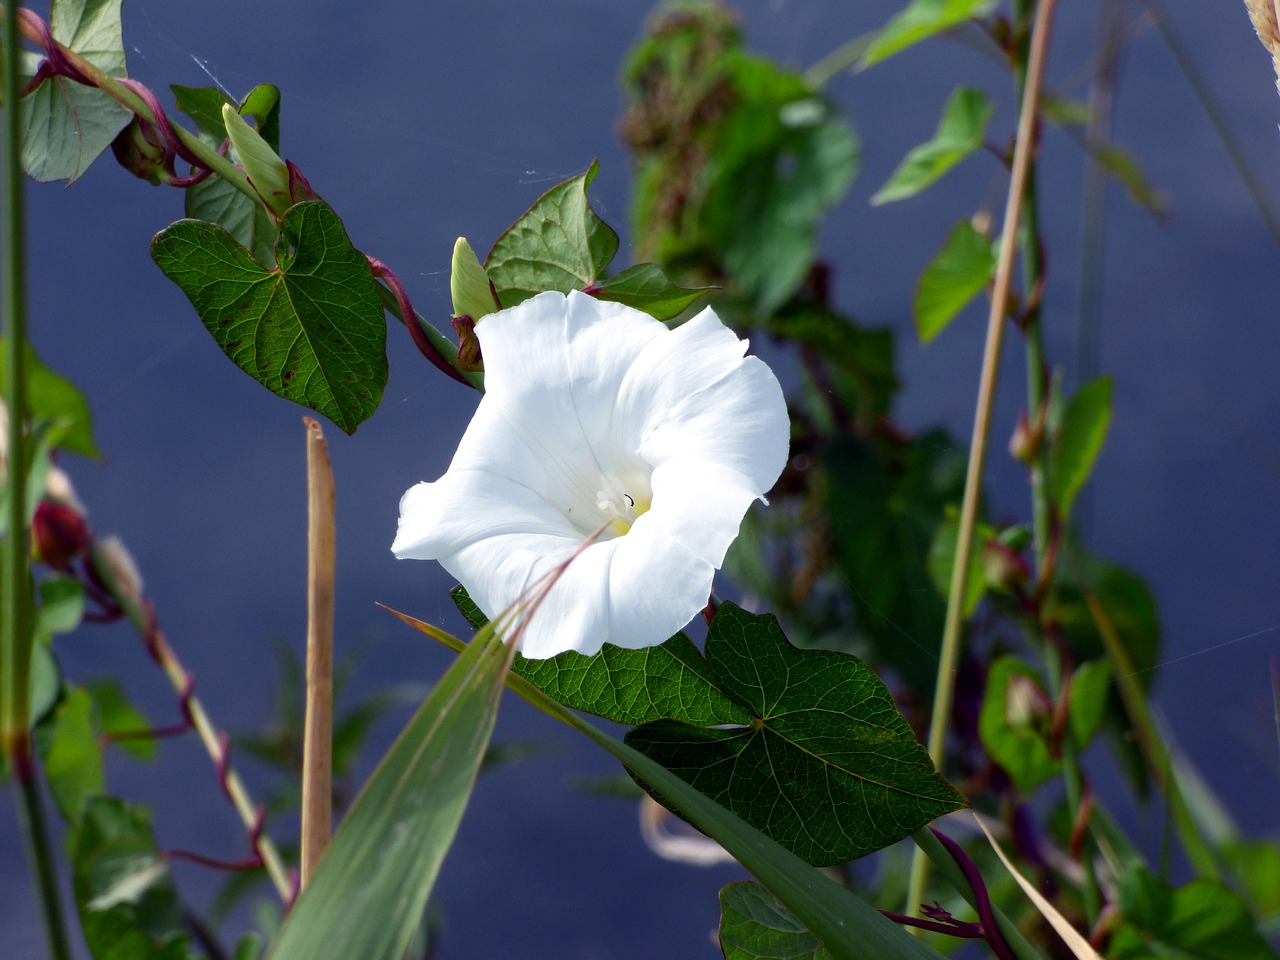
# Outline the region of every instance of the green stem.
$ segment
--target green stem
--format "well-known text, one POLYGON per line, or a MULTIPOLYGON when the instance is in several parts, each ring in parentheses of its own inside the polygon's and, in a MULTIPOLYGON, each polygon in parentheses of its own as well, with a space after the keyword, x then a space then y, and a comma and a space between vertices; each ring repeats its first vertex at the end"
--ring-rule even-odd
POLYGON ((806 83, 812 90, 821 90, 833 79, 840 74, 855 67, 880 33, 876 30, 857 37, 843 44, 835 50, 823 57, 806 71, 803 76, 806 83))
MULTIPOLYGON (((943 638, 928 739, 928 751, 936 767, 942 771, 945 758, 945 743, 960 649, 964 597, 975 528, 1003 334, 1007 319, 1016 243, 1012 240, 1018 232, 1034 148, 1037 108, 1047 49, 1049 31, 1056 0, 1041 0, 1036 18, 1020 112, 1017 138, 1002 231, 1002 241, 994 280, 972 437, 949 592, 943 638)), ((923 898, 928 864, 918 852, 913 859, 905 912, 912 916, 923 898)))
POLYGON ((14 755, 12 761, 17 792, 19 818, 36 883, 49 953, 52 960, 71 960, 72 954, 60 898, 54 855, 35 773, 34 763, 29 755, 21 757, 14 755))
POLYGON ((70 960, 71 951, 59 894, 55 864, 31 755, 29 691, 30 655, 33 642, 31 595, 28 564, 27 495, 28 459, 25 423, 27 406, 26 379, 25 187, 21 165, 22 134, 18 104, 18 8, 11 4, 4 7, 3 100, 5 105, 3 323, 0 329, 7 341, 4 375, 4 401, 9 420, 6 479, 8 497, 7 534, 3 542, 3 580, 0 598, 0 750, 7 757, 17 789, 19 816, 35 880, 51 959, 70 960))

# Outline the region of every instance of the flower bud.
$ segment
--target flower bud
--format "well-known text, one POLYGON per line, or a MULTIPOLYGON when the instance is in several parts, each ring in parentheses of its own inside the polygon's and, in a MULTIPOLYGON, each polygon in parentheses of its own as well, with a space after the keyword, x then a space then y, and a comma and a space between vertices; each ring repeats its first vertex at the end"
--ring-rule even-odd
POLYGON ((144 125, 140 119, 135 117, 112 141, 112 151, 120 165, 137 177, 157 185, 167 182, 174 176, 171 161, 157 130, 150 124, 144 125))
POLYGON ((32 534, 31 547, 33 560, 44 563, 56 570, 68 571, 73 560, 86 554, 93 540, 88 523, 78 511, 68 505, 43 499, 38 505, 32 523, 32 534))
POLYGON ((464 315, 452 319, 452 324, 459 341, 459 346, 457 358, 459 369, 468 372, 475 372, 484 370, 479 341, 474 332, 474 322, 470 316, 464 315))
POLYGON ((256 130, 248 124, 230 104, 224 104, 222 113, 227 133, 241 165, 255 190, 271 212, 282 217, 292 205, 290 186, 290 174, 283 160, 256 130))
POLYGON ((459 237, 455 243, 452 260, 450 283, 454 317, 469 316, 474 323, 487 315, 501 309, 496 292, 483 267, 465 238, 459 237))
POLYGON ((1029 420, 1026 414, 1023 410, 1019 415, 1017 424, 1009 442, 1009 451, 1013 458, 1027 464, 1033 463, 1038 453, 1043 437, 1043 422, 1041 421, 1033 425, 1029 420))
POLYGON ((132 556, 118 536, 112 535, 98 539, 92 560, 96 580, 106 588, 125 597, 135 604, 142 604, 143 579, 132 556))
POLYGON ((998 540, 992 539, 984 542, 981 549, 981 561, 984 580, 989 590, 1010 591, 1027 583, 1030 578, 1030 569, 1024 558, 1015 550, 998 540))

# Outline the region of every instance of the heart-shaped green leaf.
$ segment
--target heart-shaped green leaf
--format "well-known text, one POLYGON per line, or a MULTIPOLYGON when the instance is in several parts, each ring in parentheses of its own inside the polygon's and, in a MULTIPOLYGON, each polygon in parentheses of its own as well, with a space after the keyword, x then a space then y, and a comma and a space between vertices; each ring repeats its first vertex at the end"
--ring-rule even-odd
POLYGON ((759 885, 747 881, 728 885, 720 891, 721 915, 718 939, 726 960, 831 960, 831 955, 812 933, 759 885))
POLYGON ((382 305, 366 258, 352 246, 340 220, 325 203, 313 201, 294 205, 283 219, 276 254, 277 266, 271 270, 258 261, 223 228, 203 221, 183 220, 169 226, 152 240, 152 256, 161 268, 185 292, 210 333, 236 365, 278 395, 315 410, 350 434, 377 409, 388 377, 382 305))
POLYGON ((969 221, 960 222, 949 234, 944 246, 928 264, 917 283, 913 305, 913 314, 918 335, 921 343, 929 343, 986 287, 994 273, 996 262, 990 241, 979 233, 969 221))
POLYGON ((914 196, 932 184, 959 162, 982 146, 983 136, 994 107, 980 91, 958 87, 948 100, 933 138, 911 150, 886 183, 871 199, 873 206, 914 196))
POLYGON ((786 639, 773 615, 757 616, 725 602, 712 620, 705 653, 717 685, 727 696, 749 708, 753 719, 743 725, 696 726, 665 719, 630 730, 625 741, 810 863, 828 865, 852 860, 896 842, 940 815, 965 806, 965 801, 935 770, 927 754, 897 710, 885 686, 860 659, 837 651, 796 649, 786 639))
MULTIPOLYGON (((61 77, 46 79, 21 101, 22 161, 25 171, 40 183, 61 180, 73 181, 83 174, 131 119, 131 113, 100 90, 61 77)), ((117 77, 127 76, 121 26, 121 0, 53 0, 50 12, 50 28, 54 39, 109 75, 117 77)), ((33 76, 43 56, 27 53, 22 55, 22 73, 33 76)))

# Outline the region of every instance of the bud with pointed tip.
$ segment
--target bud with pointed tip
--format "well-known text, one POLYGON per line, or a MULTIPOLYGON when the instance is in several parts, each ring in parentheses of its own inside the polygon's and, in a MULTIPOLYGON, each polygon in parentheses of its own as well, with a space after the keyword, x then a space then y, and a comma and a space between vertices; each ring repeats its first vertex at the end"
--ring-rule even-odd
POLYGON ((68 505, 43 499, 38 505, 32 522, 31 535, 31 553, 34 560, 43 562, 55 570, 68 571, 73 560, 86 554, 92 543, 92 535, 88 523, 80 512, 68 505))
POLYGON ((250 126, 230 104, 224 104, 222 113, 227 133, 241 165, 255 190, 271 212, 278 216, 283 216, 293 204, 290 188, 290 175, 285 163, 276 152, 254 128, 250 126))
POLYGON ((459 237, 455 243, 452 259, 450 285, 454 317, 469 316, 473 322, 477 322, 483 317, 502 308, 496 292, 483 267, 465 238, 459 237))

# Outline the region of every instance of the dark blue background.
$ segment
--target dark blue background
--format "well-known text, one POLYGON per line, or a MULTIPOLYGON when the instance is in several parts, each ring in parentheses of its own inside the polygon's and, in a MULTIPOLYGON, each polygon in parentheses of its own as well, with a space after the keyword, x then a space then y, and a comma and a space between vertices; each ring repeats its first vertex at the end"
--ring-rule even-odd
MULTIPOLYGON (((1166 642, 1156 695, 1176 737, 1250 833, 1274 830, 1278 759, 1267 670, 1280 638, 1278 385, 1280 256, 1200 106, 1154 28, 1133 8, 1118 107, 1118 135, 1175 203, 1166 229, 1111 190, 1101 365, 1116 377, 1115 421, 1093 488, 1092 545, 1148 578, 1159 601, 1166 642)), ((627 163, 614 135, 618 66, 649 12, 648 2, 552 0, 537 4, 277 3, 130 0, 124 15, 131 74, 154 89, 218 81, 237 97, 261 81, 283 89, 283 151, 343 217, 356 245, 395 268, 423 314, 447 321, 449 250, 460 233, 480 251, 545 188, 601 159, 593 194, 598 212, 626 237, 627 163)), ((105 462, 67 464, 99 533, 120 532, 135 554, 169 635, 219 725, 243 729, 268 720, 279 637, 301 648, 304 611, 303 411, 266 393, 219 354, 183 296, 148 259, 149 237, 181 214, 181 195, 130 179, 107 157, 74 186, 30 186, 32 339, 45 360, 87 392, 105 462)), ((553 738, 559 751, 483 778, 437 889, 447 918, 443 955, 584 958, 714 957, 715 890, 737 872, 666 865, 642 847, 633 804, 581 796, 571 779, 613 771, 610 760, 511 697, 504 705, 497 738, 553 738)), ((863 174, 822 232, 843 309, 896 330, 905 392, 895 412, 911 428, 939 421, 968 436, 984 319, 975 308, 928 349, 916 345, 908 314, 913 282, 952 224, 987 196, 999 207, 1004 182, 990 156, 975 156, 924 198, 874 209, 866 202, 910 147, 928 138, 954 85, 982 86, 1000 102, 990 136, 1002 141, 1015 125, 1005 72, 966 45, 942 40, 830 85, 864 139, 863 174)), ((339 647, 373 643, 354 690, 437 678, 450 656, 378 611, 377 600, 456 629, 445 576, 434 564, 394 561, 389 552, 401 492, 443 472, 477 399, 423 364, 401 329, 390 331, 391 379, 381 411, 351 439, 329 428, 339 494, 339 647)), ((1270 66, 1240 4, 1171 3, 1165 9, 1251 161, 1274 187, 1280 110, 1270 66)), ((107 772, 115 792, 153 805, 160 844, 240 857, 245 837, 194 740, 167 744, 151 768, 113 755, 107 772)), ((1077 302, 1082 151, 1065 133, 1048 130, 1040 169, 1050 264, 1046 317, 1050 358, 1069 363, 1077 302)), ((898 3, 748 2, 744 19, 754 48, 800 68, 889 18, 898 3)), ((118 674, 159 723, 177 716, 172 695, 128 630, 93 628, 58 644, 73 679, 118 674)), ((10 795, 0 791, 0 921, 5 957, 38 956, 42 947, 10 795)), ((1021 345, 1008 342, 990 471, 997 510, 1019 518, 1030 512, 1024 477, 1002 451, 1024 394, 1021 345)), ((1083 97, 1096 28, 1095 4, 1061 5, 1049 78, 1060 92, 1083 97)), ((217 877, 180 867, 181 884, 202 904, 217 877)), ((1104 796, 1125 802, 1104 760, 1093 767, 1104 796)), ((379 729, 377 754, 407 716, 407 706, 379 729)), ((260 770, 241 763, 261 794, 260 770)))

